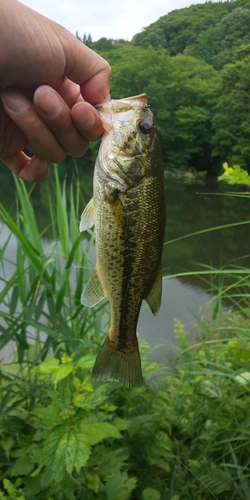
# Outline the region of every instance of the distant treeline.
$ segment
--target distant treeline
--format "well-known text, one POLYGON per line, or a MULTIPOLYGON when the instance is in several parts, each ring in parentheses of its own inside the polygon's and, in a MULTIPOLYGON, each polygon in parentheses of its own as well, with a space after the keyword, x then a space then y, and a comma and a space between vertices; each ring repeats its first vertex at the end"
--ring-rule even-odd
POLYGON ((235 163, 250 170, 250 0, 236 0, 216 3, 209 2, 174 11, 162 17, 141 32, 135 35, 131 42, 102 38, 96 42, 92 41, 90 34, 83 36, 82 41, 109 61, 113 69, 112 84, 112 98, 119 98, 146 92, 152 109, 156 117, 164 154, 168 168, 183 169, 190 167, 214 173, 220 171, 222 162, 235 163))

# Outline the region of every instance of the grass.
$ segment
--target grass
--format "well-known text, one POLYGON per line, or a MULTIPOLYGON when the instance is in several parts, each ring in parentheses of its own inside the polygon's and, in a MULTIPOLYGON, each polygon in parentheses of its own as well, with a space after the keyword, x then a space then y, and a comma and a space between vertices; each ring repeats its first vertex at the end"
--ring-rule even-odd
POLYGON ((210 280, 215 299, 209 321, 201 316, 197 317, 197 339, 190 341, 184 325, 176 320, 175 333, 178 340, 178 353, 163 365, 148 361, 149 345, 140 341, 145 382, 141 389, 128 388, 117 382, 96 383, 92 381, 90 374, 109 314, 105 303, 92 309, 85 308, 79 303, 83 284, 87 280, 93 251, 94 235, 90 230, 86 239, 79 235, 78 224, 81 201, 79 185, 75 182, 75 188, 60 184, 55 170, 56 182, 55 196, 48 193, 51 240, 45 240, 39 231, 28 192, 23 182, 16 180, 18 202, 16 217, 11 217, 4 207, 0 206, 3 240, 0 252, 1 277, 0 286, 0 349, 13 344, 14 357, 9 363, 0 365, 0 500, 80 500, 246 500, 250 499, 250 421, 249 417, 250 387, 249 270, 238 268, 216 270, 207 268, 197 271, 203 279, 210 280), (223 312, 220 301, 227 298, 234 307, 223 312), (225 285, 224 278, 230 274, 231 283, 225 285), (219 285, 214 286, 216 274, 220 276, 219 285), (10 252, 15 241, 15 256, 10 252))
POLYGON ((0 220, 9 233, 1 249, 1 264, 3 272, 0 279, 1 286, 0 299, 2 305, 0 313, 0 325, 1 333, 0 350, 12 341, 17 351, 19 363, 28 355, 31 338, 35 339, 38 353, 35 362, 45 359, 50 351, 60 356, 61 349, 70 355, 73 350, 77 355, 85 348, 90 348, 89 341, 91 331, 91 341, 99 343, 103 325, 104 313, 109 314, 105 304, 92 309, 83 308, 80 302, 83 284, 87 280, 89 272, 90 256, 93 249, 94 237, 93 232, 88 231, 88 239, 84 240, 78 229, 79 211, 79 188, 74 191, 71 185, 69 201, 67 203, 65 182, 61 188, 55 169, 56 189, 56 197, 55 201, 48 192, 48 200, 53 240, 43 242, 38 228, 29 194, 23 182, 15 180, 18 199, 18 208, 17 215, 14 220, 2 205, 0 205, 0 220), (12 262, 9 257, 11 239, 15 241, 16 249, 16 254, 12 262), (3 271, 7 268, 13 269, 11 276, 5 276, 3 271))

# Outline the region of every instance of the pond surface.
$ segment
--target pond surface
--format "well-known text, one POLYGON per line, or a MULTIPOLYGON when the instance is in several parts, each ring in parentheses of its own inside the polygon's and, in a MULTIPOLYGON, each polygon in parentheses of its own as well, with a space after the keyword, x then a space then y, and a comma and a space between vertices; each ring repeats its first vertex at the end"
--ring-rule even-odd
MULTIPOLYGON (((249 237, 250 225, 245 225, 209 232, 172 242, 182 236, 209 228, 242 221, 247 221, 249 217, 250 199, 238 197, 225 196, 226 191, 233 191, 230 187, 218 182, 214 179, 209 179, 204 185, 196 184, 187 185, 181 182, 166 180, 165 185, 166 190, 167 214, 165 241, 162 264, 164 277, 162 305, 159 314, 155 318, 151 313, 148 307, 144 305, 141 312, 138 327, 139 335, 149 341, 151 345, 162 344, 161 349, 153 356, 160 360, 164 360, 168 347, 175 344, 174 333, 174 320, 178 319, 184 323, 191 334, 195 332, 194 327, 195 317, 213 298, 213 282, 212 278, 194 275, 185 275, 185 272, 201 271, 206 266, 213 267, 219 269, 223 267, 234 267, 238 264, 250 266, 249 247, 249 237)), ((41 231, 48 226, 48 211, 46 197, 46 184, 53 188, 53 181, 52 176, 48 181, 35 187, 32 196, 36 215, 41 231)), ((11 174, 6 168, 0 165, 0 200, 8 210, 12 210, 15 196, 15 188, 11 174)), ((84 198, 87 202, 92 195, 92 177, 93 169, 88 165, 83 174, 84 164, 80 163, 81 183, 84 198)), ((13 238, 10 250, 15 255, 15 242, 13 238)), ((5 239, 2 232, 2 242, 0 234, 0 247, 5 239)), ((6 274, 12 270, 5 269, 6 274)), ((5 357, 9 352, 5 351, 5 357)))

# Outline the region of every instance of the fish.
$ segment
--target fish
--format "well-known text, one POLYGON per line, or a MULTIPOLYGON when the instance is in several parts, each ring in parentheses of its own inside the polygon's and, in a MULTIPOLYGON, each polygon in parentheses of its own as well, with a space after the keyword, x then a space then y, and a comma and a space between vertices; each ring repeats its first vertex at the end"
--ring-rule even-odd
POLYGON ((94 364, 92 376, 97 380, 115 379, 130 386, 141 387, 143 380, 137 334, 137 324, 143 299, 147 302, 153 314, 156 315, 160 307, 162 291, 162 275, 161 264, 165 225, 165 203, 163 166, 160 143, 153 114, 148 105, 148 98, 146 94, 120 99, 113 99, 96 107, 103 123, 104 131, 94 170, 93 189, 93 196, 83 212, 80 223, 80 232, 95 226, 96 254, 96 266, 82 293, 81 303, 91 308, 107 297, 109 298, 111 323, 109 331, 94 364))

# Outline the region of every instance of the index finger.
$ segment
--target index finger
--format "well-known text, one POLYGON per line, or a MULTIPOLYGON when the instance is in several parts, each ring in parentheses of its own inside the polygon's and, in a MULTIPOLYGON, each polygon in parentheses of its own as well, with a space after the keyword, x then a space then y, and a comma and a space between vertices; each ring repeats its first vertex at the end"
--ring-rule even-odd
POLYGON ((66 67, 65 76, 74 82, 80 85, 82 96, 88 102, 92 104, 98 104, 110 100, 110 88, 111 68, 107 61, 77 39, 73 37, 71 45, 66 38, 63 44, 66 61, 66 67))

